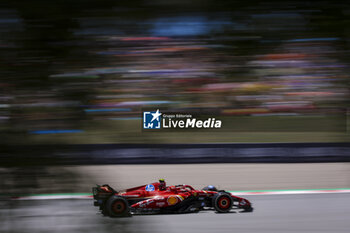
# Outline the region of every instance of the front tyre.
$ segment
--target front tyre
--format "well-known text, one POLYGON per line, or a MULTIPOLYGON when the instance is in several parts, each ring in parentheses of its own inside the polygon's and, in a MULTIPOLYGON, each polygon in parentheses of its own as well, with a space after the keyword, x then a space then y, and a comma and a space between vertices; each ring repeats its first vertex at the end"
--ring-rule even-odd
POLYGON ((120 196, 111 196, 108 200, 106 204, 106 211, 109 216, 114 217, 127 217, 131 216, 130 211, 130 209, 128 203, 126 199, 120 196))
POLYGON ((227 193, 218 193, 213 199, 213 205, 215 209, 218 213, 226 213, 230 211, 232 207, 233 201, 231 195, 227 193))

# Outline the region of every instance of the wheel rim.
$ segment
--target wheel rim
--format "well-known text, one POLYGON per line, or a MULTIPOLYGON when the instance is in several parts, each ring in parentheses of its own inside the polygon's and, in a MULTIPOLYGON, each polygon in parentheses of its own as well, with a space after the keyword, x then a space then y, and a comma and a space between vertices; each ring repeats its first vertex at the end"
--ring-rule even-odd
POLYGON ((112 206, 112 209, 114 213, 119 214, 123 213, 125 211, 126 207, 125 203, 122 201, 115 201, 112 206))
POLYGON ((224 209, 228 209, 230 206, 231 202, 229 198, 227 197, 221 197, 218 202, 218 204, 219 208, 224 209))

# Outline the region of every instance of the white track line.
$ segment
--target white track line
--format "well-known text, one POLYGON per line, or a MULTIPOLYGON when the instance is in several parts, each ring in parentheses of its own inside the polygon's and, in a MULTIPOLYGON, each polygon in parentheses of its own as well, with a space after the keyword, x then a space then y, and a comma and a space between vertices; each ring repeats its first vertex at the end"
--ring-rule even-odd
POLYGON ((340 189, 335 190, 329 189, 331 190, 293 190, 267 191, 260 191, 244 192, 240 192, 230 191, 232 194, 237 195, 282 195, 301 194, 321 194, 340 193, 350 193, 350 189, 340 189))
POLYGON ((13 197, 12 200, 50 200, 67 199, 92 199, 92 195, 77 195, 71 194, 65 195, 61 195, 57 194, 59 195, 49 195, 31 196, 13 197))

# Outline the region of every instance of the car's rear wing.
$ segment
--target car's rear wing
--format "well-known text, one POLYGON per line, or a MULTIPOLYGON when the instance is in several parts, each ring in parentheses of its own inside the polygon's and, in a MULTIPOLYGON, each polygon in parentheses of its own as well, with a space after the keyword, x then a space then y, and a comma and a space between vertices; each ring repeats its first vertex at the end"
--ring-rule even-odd
POLYGON ((106 199, 112 195, 117 193, 119 193, 107 184, 103 184, 105 185, 96 185, 96 187, 93 187, 92 190, 93 195, 94 199, 106 199))

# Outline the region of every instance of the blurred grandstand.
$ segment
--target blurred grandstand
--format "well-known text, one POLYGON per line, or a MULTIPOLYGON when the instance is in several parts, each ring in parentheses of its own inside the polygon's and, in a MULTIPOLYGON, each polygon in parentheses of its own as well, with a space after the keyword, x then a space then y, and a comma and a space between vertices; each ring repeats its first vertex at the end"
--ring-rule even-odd
MULTIPOLYGON (((274 141, 349 141, 345 124, 349 98, 348 79, 349 21, 345 19, 350 13, 348 5, 324 2, 319 4, 311 4, 301 1, 280 2, 268 1, 247 4, 240 1, 205 1, 200 4, 196 1, 134 1, 130 3, 126 1, 44 1, 3 1, 0 19, 0 48, 3 55, 0 82, 0 133, 4 143, 55 143, 158 142, 159 136, 145 137, 141 132, 141 113, 143 108, 159 108, 163 111, 204 112, 224 117, 227 123, 226 134, 211 133, 198 136, 197 142, 274 141), (243 132, 240 136, 230 131, 243 132), (257 125, 250 123, 259 118, 257 125), (231 126, 247 125, 236 129, 231 126), (248 134, 255 130, 260 133, 248 134), (322 129, 328 125, 336 126, 322 129), (260 130, 258 125, 265 125, 260 130)), ((160 142, 182 142, 180 135, 163 134, 160 142)), ((184 140, 195 142, 192 135, 184 140)))

